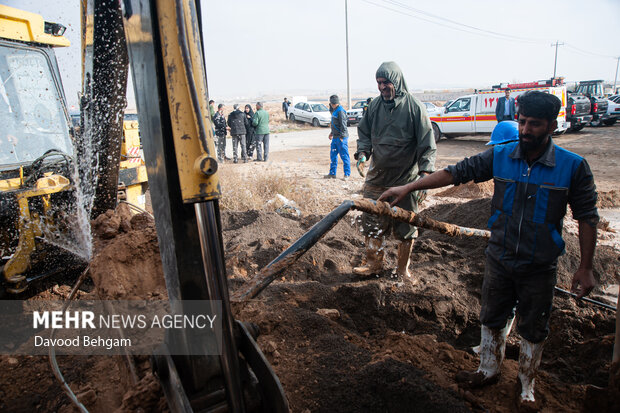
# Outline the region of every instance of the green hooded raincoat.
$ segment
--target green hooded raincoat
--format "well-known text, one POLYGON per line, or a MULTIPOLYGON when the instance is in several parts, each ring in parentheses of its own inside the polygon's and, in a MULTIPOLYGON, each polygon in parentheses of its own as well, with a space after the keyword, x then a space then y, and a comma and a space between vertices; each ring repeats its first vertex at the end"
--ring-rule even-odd
MULTIPOLYGON (((377 71, 376 77, 387 78, 395 87, 395 97, 393 101, 386 101, 380 96, 372 100, 365 115, 358 126, 358 134, 356 160, 363 152, 371 162, 367 174, 364 189, 364 196, 375 199, 386 189, 390 187, 403 185, 416 180, 420 172, 434 172, 436 147, 429 117, 423 104, 409 93, 402 72, 395 62, 384 62, 377 71)), ((372 232, 389 232, 390 221, 374 219, 367 215, 365 227, 372 232)), ((406 224, 396 224, 394 228, 398 238, 412 238, 415 234, 415 228, 406 224)), ((398 204, 401 207, 414 212, 418 210, 415 194, 411 194, 398 204)))

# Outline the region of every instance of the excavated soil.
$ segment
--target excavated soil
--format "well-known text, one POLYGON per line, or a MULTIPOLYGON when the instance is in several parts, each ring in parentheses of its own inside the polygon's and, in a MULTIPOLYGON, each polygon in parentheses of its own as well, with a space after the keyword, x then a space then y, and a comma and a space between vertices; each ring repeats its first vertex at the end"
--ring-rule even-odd
MULTIPOLYGON (((458 370, 476 368, 479 359, 466 350, 479 342, 480 290, 483 276, 485 240, 474 238, 454 238, 422 230, 412 253, 412 267, 417 285, 392 275, 396 259, 396 241, 388 241, 386 247, 386 272, 366 280, 353 275, 351 269, 360 263, 364 242, 355 215, 351 213, 253 301, 232 305, 236 318, 255 323, 261 331, 257 341, 281 381, 293 412, 440 411, 512 411, 518 363, 518 335, 510 334, 500 383, 481 390, 463 391, 455 384, 454 375, 458 370)), ((610 311, 558 294, 554 300, 550 335, 546 343, 536 389, 542 412, 620 411, 620 364, 611 367, 615 315, 610 311), (599 390, 611 384, 612 391, 599 390)), ((158 299, 167 297, 154 224, 147 215, 132 216, 123 208, 93 221, 95 256, 90 267, 90 277, 78 292, 78 299, 158 299)), ((132 358, 133 374, 124 358, 96 356, 84 357, 58 356, 58 363, 66 381, 90 412, 147 412, 168 411, 157 379, 152 374, 148 358, 132 358)), ((253 210, 241 212, 221 212, 227 271, 232 291, 242 290, 247 281, 322 217, 305 210, 300 218, 253 210)), ((51 372, 48 357, 0 356, 0 412, 76 412, 51 372)), ((587 157, 595 175, 601 208, 620 207, 617 160, 619 128, 593 129, 556 138, 561 145, 587 157)), ((327 169, 327 147, 273 153, 272 162, 222 166, 232 168, 248 168, 256 175, 280 166, 288 176, 305 176, 319 193, 338 202, 358 194, 363 180, 355 175, 347 182, 321 180, 327 169)), ((436 219, 470 227, 486 228, 491 186, 469 184, 434 193, 425 212, 436 219)), ((609 298, 608 287, 619 284, 618 223, 601 225, 594 269, 598 284, 591 297, 603 301, 609 298)), ((464 137, 439 142, 438 168, 484 149, 485 139, 464 137)), ((560 258, 558 286, 570 290, 570 278, 579 265, 579 248, 574 221, 565 220, 567 253, 560 258)), ((19 299, 66 299, 77 275, 69 274, 43 281, 19 299)))
MULTIPOLYGON (((355 216, 347 216, 312 249, 253 301, 232 305, 237 318, 258 324, 261 334, 257 340, 281 380, 293 412, 320 411, 464 411, 486 409, 500 412, 511 411, 517 369, 518 339, 514 331, 510 337, 501 382, 483 390, 461 391, 452 379, 458 370, 477 366, 477 358, 465 351, 479 340, 479 301, 484 265, 485 240, 474 238, 453 238, 429 231, 421 231, 411 259, 417 284, 395 277, 390 270, 368 280, 353 276, 350 269, 360 263, 363 241, 355 216)), ((580 411, 586 398, 586 384, 607 387, 613 343, 614 314, 560 295, 556 296, 550 331, 537 384, 537 396, 547 411, 580 411)), ((131 298, 162 298, 166 296, 154 224, 145 214, 131 218, 122 211, 94 222, 98 251, 90 267, 93 283, 83 288, 80 297, 108 299, 131 298)), ((113 357, 58 357, 60 367, 73 390, 90 411, 165 411, 165 400, 146 359, 133 359, 138 377, 129 374, 124 359, 113 357)), ((245 282, 319 220, 320 216, 293 218, 261 211, 223 212, 222 216, 227 268, 233 290, 243 289, 245 282)), ((46 357, 1 357, 0 362, 0 411, 74 411, 52 375, 46 357)), ((426 211, 436 219, 484 229, 490 205, 487 198, 456 204, 438 204, 426 211)), ((599 247, 595 258, 595 273, 601 289, 618 281, 618 254, 609 247, 599 247)), ((567 254, 560 259, 558 285, 569 290, 570 278, 578 263, 578 241, 574 235, 566 234, 567 254)), ((70 285, 61 285, 36 297, 57 299, 68 294, 70 285)), ((387 269, 395 266, 396 242, 389 240, 386 247, 387 269)))

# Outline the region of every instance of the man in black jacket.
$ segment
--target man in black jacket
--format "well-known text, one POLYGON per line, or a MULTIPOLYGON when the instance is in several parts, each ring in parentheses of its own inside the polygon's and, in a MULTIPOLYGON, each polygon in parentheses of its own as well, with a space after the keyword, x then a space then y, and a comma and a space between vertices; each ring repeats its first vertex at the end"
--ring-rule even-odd
POLYGON ((388 200, 394 205, 411 191, 443 187, 452 184, 457 185, 471 181, 478 182, 494 179, 494 194, 491 202, 492 214, 488 223, 491 235, 486 252, 487 261, 481 296, 481 325, 480 363, 478 370, 458 372, 456 379, 466 387, 478 387, 495 383, 499 380, 506 342, 512 323, 513 307, 517 312, 517 330, 521 338, 519 364, 517 401, 520 407, 538 409, 534 395, 534 380, 542 355, 543 344, 549 332, 549 322, 557 270, 557 259, 564 251, 565 244, 562 238, 563 220, 569 203, 574 218, 579 224, 580 264, 573 276, 572 287, 581 299, 594 288, 593 259, 596 242, 596 227, 599 219, 596 205, 597 197, 593 176, 585 159, 554 144, 551 135, 557 127, 557 117, 562 104, 556 96, 538 91, 531 91, 520 96, 518 113, 519 141, 496 146, 482 153, 468 158, 419 180, 402 186, 390 188, 379 197, 379 201, 388 200))
POLYGON ((286 97, 285 97, 282 103, 282 109, 285 115, 285 119, 288 120, 288 113, 290 105, 290 103, 286 97))
POLYGON ((245 117, 245 113, 238 109, 239 105, 237 104, 233 104, 234 111, 229 114, 228 119, 228 124, 232 138, 233 150, 233 162, 238 164, 237 150, 237 146, 241 145, 241 156, 244 163, 247 163, 246 148, 246 136, 245 117))
POLYGON ((218 161, 223 162, 225 158, 226 139, 227 129, 226 120, 223 112, 224 104, 219 104, 218 109, 213 118, 213 120, 215 127, 215 133, 217 137, 217 153, 218 161))

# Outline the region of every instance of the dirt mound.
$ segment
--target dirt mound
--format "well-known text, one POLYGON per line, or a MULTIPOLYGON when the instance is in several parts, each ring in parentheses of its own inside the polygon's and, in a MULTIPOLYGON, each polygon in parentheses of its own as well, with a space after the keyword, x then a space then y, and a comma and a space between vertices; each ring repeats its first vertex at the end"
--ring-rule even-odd
POLYGON ((121 209, 120 213, 110 214, 111 210, 98 217, 94 224, 98 249, 90 265, 90 275, 94 282, 98 298, 103 300, 146 299, 164 298, 167 296, 156 232, 153 221, 145 214, 126 217, 121 209))
POLYGON ((477 199, 488 197, 492 195, 494 190, 494 185, 492 181, 487 181, 479 183, 469 182, 468 183, 450 187, 438 193, 434 196, 477 199))
MULTIPOLYGON (((386 270, 378 276, 366 280, 353 275, 350 268, 359 264, 365 243, 356 219, 346 217, 254 301, 232 305, 237 318, 258 324, 261 333, 257 341, 282 382, 293 411, 467 411, 471 408, 510 412, 518 367, 518 338, 514 332, 510 335, 502 378, 496 386, 470 392, 461 391, 452 378, 458 370, 476 368, 477 358, 464 351, 479 341, 480 289, 483 277, 485 240, 477 238, 453 238, 430 231, 420 231, 412 257, 413 275, 420 281, 416 286, 391 274, 396 264, 396 241, 386 241, 386 270)), ((546 345, 536 393, 547 411, 580 411, 588 384, 607 385, 613 342, 614 314, 558 295, 551 318, 551 334, 546 345)), ((130 218, 128 226, 112 214, 98 224, 105 229, 95 244, 100 246, 90 267, 95 286, 91 294, 105 299, 166 297, 154 223, 144 216, 130 218)), ((63 357, 58 359, 71 387, 80 394, 89 411, 161 411, 165 405, 159 385, 149 371, 149 360, 135 359, 138 383, 133 382, 123 360, 107 357, 63 357)), ((272 212, 222 212, 227 269, 233 290, 243 289, 245 282, 316 223, 321 216, 285 217, 272 212)), ((46 358, 32 357, 13 360, 0 356, 1 409, 8 411, 72 411, 51 373, 46 358), (17 398, 4 395, 24 393, 43 394, 42 398, 17 398), (21 377, 33 377, 33 381, 13 381, 18 369, 21 377)), ((485 228, 490 210, 490 199, 478 199, 462 204, 435 205, 424 212, 436 219, 477 228, 485 228)), ((617 269, 617 253, 608 248, 597 248, 594 272, 602 287, 615 282, 613 274, 617 269)), ((567 252, 560 260, 558 282, 566 288, 578 264, 579 246, 575 235, 566 234, 567 252)))
POLYGON ((597 205, 598 208, 611 208, 620 207, 620 190, 612 190, 608 192, 598 192, 598 196, 597 205))
MULTIPOLYGON (((255 300, 246 305, 235 306, 239 318, 257 323, 261 330, 259 342, 283 383, 294 411, 313 411, 332 410, 327 406, 338 406, 337 410, 352 411, 386 410, 395 411, 407 409, 398 400, 408 400, 409 385, 430 389, 437 385, 448 393, 442 395, 451 409, 460 410, 463 404, 510 412, 518 366, 518 338, 514 332, 509 339, 504 375, 498 385, 471 393, 459 391, 452 377, 458 369, 475 368, 477 361, 463 350, 479 341, 479 300, 484 268, 485 241, 477 238, 454 238, 424 230, 416 242, 412 259, 415 275, 421 282, 413 287, 387 270, 377 278, 363 280, 351 275, 350 267, 358 264, 364 242, 355 222, 344 220, 255 300), (390 387, 391 374, 405 376, 403 387, 390 387), (370 387, 363 376, 372 367, 382 379, 372 378, 370 387), (426 383, 414 380, 415 373, 408 368, 425 371, 426 383)), ((587 383, 606 385, 612 348, 607 338, 613 331, 613 314, 559 295, 551 318, 552 332, 543 359, 543 368, 538 383, 538 396, 550 411, 580 411, 587 383)), ((224 238, 227 243, 229 274, 235 274, 235 288, 242 288, 244 280, 276 256, 320 217, 290 219, 271 214, 224 213, 229 222, 245 222, 246 226, 225 226, 224 238), (269 227, 278 227, 286 237, 274 237, 269 227)), ((436 219, 484 229, 490 209, 489 198, 461 204, 439 205, 424 211, 436 219)), ((578 239, 567 233, 567 254, 560 259, 558 282, 566 288, 578 263, 578 239)), ((612 249, 600 247, 595 258, 595 275, 603 285, 613 283, 613 270, 618 256, 612 249)), ((396 242, 388 241, 386 252, 389 269, 395 265, 396 242)), ((423 406, 434 402, 423 397, 415 400, 423 406)))

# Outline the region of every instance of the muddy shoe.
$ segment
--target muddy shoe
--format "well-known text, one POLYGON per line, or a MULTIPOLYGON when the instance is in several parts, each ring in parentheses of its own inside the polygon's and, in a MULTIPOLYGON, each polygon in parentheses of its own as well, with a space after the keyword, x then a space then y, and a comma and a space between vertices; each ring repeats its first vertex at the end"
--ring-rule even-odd
POLYGON ((524 399, 523 394, 521 381, 518 378, 515 388, 515 403, 514 403, 516 411, 522 413, 534 413, 540 411, 540 407, 539 403, 535 400, 524 399))
POLYGON ((488 377, 481 371, 477 370, 473 371, 467 371, 463 370, 458 372, 455 377, 455 379, 460 386, 473 389, 478 388, 497 383, 500 379, 500 375, 499 373, 492 376, 488 377))
POLYGON ((352 271, 354 274, 362 276, 370 276, 381 273, 383 270, 383 260, 384 256, 383 237, 375 238, 366 237, 366 243, 367 247, 365 259, 360 267, 354 267, 352 271))
POLYGON ((352 272, 357 275, 362 276, 368 277, 374 275, 379 274, 383 271, 383 267, 381 264, 377 265, 372 265, 372 266, 367 264, 367 265, 362 266, 353 268, 352 272))
POLYGON ((399 244, 397 258, 397 265, 396 274, 401 277, 402 277, 404 281, 412 285, 418 284, 418 280, 416 277, 412 277, 411 273, 409 271, 410 258, 412 250, 413 244, 413 240, 404 240, 399 244))

